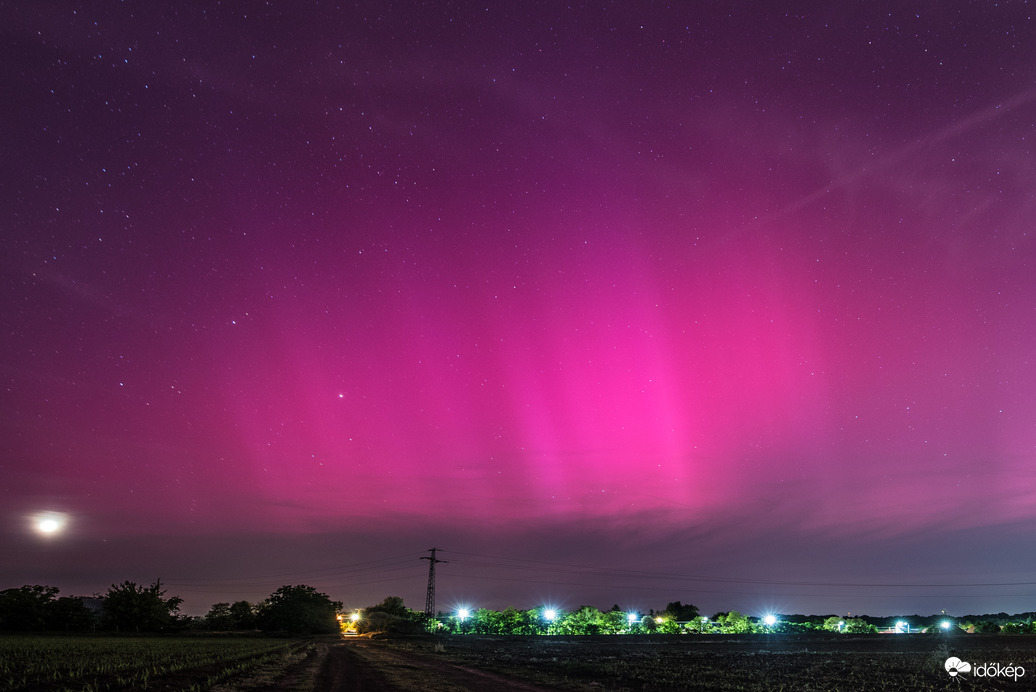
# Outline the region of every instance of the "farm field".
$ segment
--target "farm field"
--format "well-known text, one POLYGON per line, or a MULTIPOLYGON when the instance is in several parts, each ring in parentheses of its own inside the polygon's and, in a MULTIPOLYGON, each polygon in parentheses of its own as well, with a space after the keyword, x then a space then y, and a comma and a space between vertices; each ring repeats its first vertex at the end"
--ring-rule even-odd
POLYGON ((318 645, 312 641, 241 637, 164 637, 28 635, 0 636, 0 690, 7 692, 43 692, 72 690, 90 692, 125 690, 155 690, 161 692, 211 690, 228 681, 246 679, 258 684, 282 678, 317 652, 318 645))
MULTIPOLYGON (((438 681, 450 680, 449 668, 490 673, 506 680, 529 684, 528 689, 583 690, 829 690, 1031 690, 1036 676, 1036 637, 993 635, 778 635, 757 635, 554 637, 516 637, 464 636, 376 640, 364 646, 395 652, 397 663, 375 657, 369 662, 387 668, 423 663, 430 673, 438 667, 438 681), (972 663, 973 671, 954 678, 943 667, 951 655, 972 663), (974 669, 984 663, 1000 665, 1000 675, 977 676, 974 669), (1001 674, 1008 665, 1025 670, 1016 678, 1001 674)), ((419 682, 373 687, 379 690, 422 689, 419 682)), ((477 681, 467 685, 461 684, 440 686, 438 690, 479 689, 477 681)))
POLYGON ((290 692, 361 690, 368 692, 454 692, 492 690, 497 692, 715 690, 723 691, 860 690, 1028 690, 1036 676, 1036 637, 993 635, 775 635, 549 636, 470 636, 359 637, 300 640, 234 637, 0 636, 0 691, 23 692, 105 691, 290 692), (1017 679, 1007 676, 976 676, 975 669, 983 663, 1025 669, 1017 679), (951 655, 971 663, 972 671, 952 678, 943 666, 951 655))

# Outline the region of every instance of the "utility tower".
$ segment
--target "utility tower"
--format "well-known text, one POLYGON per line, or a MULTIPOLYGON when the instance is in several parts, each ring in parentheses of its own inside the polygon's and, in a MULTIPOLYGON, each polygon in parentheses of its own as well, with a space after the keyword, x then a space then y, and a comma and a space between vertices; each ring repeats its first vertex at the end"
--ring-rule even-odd
POLYGON ((436 558, 436 547, 428 550, 432 555, 419 558, 429 560, 429 572, 427 590, 426 595, 425 614, 431 618, 435 618, 435 564, 448 562, 436 558))

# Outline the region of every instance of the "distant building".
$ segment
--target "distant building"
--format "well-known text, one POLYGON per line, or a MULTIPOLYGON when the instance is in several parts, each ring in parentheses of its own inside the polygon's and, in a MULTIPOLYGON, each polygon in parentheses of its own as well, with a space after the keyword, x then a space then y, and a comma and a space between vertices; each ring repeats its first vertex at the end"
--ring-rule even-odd
POLYGON ((83 597, 81 598, 84 608, 90 612, 97 622, 100 622, 104 614, 104 598, 95 596, 93 597, 83 597))

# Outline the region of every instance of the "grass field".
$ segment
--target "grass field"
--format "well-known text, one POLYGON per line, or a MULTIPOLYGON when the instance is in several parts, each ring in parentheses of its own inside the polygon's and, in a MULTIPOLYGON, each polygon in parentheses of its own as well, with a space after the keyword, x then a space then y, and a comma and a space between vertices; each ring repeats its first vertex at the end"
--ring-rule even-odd
POLYGON ((1025 636, 973 635, 776 635, 549 637, 490 637, 457 636, 444 638, 386 641, 383 645, 470 668, 486 670, 547 687, 570 690, 826 690, 1027 690, 1036 688, 1036 638, 1025 636), (986 662, 1025 668, 1023 676, 978 676, 973 672, 951 677, 943 665, 953 655, 976 666, 986 662))
POLYGON ((88 692, 123 690, 195 691, 208 690, 222 681, 245 675, 261 666, 300 657, 311 644, 305 641, 268 639, 252 637, 138 637, 33 635, 17 636, 0 636, 0 690, 41 692, 73 690, 88 692))

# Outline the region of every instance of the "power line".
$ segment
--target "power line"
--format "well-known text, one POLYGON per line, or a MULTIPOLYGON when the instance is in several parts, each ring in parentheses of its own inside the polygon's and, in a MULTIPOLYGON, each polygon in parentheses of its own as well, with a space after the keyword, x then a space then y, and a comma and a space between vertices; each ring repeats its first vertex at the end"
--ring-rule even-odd
POLYGON ((412 570, 412 554, 385 558, 343 566, 312 570, 269 575, 245 576, 213 578, 197 578, 189 577, 167 580, 167 584, 192 587, 237 587, 244 588, 283 584, 294 581, 323 581, 345 577, 373 574, 381 575, 406 569, 412 570))
MULTIPOLYGON (((503 577, 482 575, 471 577, 480 580, 505 581, 532 584, 543 584, 557 586, 574 586, 599 589, 607 587, 599 583, 589 583, 528 579, 513 577, 503 577)), ((766 596, 783 596, 794 597, 806 595, 816 595, 828 598, 888 598, 886 594, 862 593, 843 594, 837 593, 810 594, 779 592, 766 592, 766 596)), ((692 590, 696 594, 753 595, 759 595, 758 592, 715 589, 702 589, 696 588, 692 590)), ((671 587, 631 585, 626 584, 621 587, 626 590, 666 592, 672 594, 675 589, 671 587)), ((944 594, 914 594, 910 598, 944 599, 948 597, 944 594)), ((955 595, 954 598, 987 598, 989 594, 975 594, 973 595, 955 595)), ((1033 597, 1035 593, 1024 593, 1022 594, 1008 594, 1017 597, 1033 597)))
POLYGON ((513 563, 529 563, 533 566, 462 560, 453 560, 457 564, 539 572, 570 572, 576 574, 585 574, 620 577, 633 577, 641 579, 661 579, 691 581, 769 585, 815 587, 880 588, 945 588, 1035 586, 1036 581, 1016 582, 974 582, 970 583, 862 582, 806 581, 779 580, 721 576, 692 575, 652 571, 652 572, 559 563, 450 551, 451 554, 465 555, 492 560, 509 561, 513 563))

